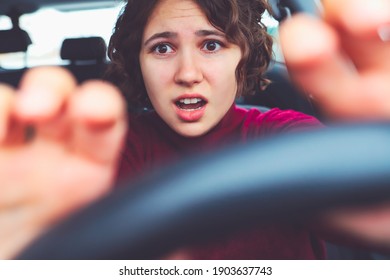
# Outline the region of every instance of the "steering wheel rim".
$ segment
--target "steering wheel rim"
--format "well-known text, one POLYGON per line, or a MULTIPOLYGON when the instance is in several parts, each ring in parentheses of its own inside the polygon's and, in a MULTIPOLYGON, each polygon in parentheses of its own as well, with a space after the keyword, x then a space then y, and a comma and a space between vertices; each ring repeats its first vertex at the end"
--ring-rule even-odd
POLYGON ((350 125, 280 136, 237 146, 182 162, 171 167, 162 169, 132 185, 119 187, 106 197, 87 207, 51 229, 17 257, 20 259, 153 259, 180 246, 241 226, 260 222, 282 221, 286 218, 307 218, 307 213, 314 214, 335 207, 373 202, 390 198, 390 146, 390 131, 388 123, 387 124, 350 125))

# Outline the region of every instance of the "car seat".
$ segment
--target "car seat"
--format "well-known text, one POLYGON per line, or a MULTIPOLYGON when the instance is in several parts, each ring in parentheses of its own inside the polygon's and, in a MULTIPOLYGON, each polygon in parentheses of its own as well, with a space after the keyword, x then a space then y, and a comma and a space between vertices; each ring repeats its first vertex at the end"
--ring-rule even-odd
POLYGON ((27 32, 19 27, 18 18, 12 18, 13 27, 8 30, 0 30, 0 54, 24 52, 24 67, 17 69, 7 69, 0 67, 0 82, 9 84, 13 86, 18 86, 19 81, 26 69, 27 59, 27 51, 32 42, 27 32))
POLYGON ((98 79, 102 77, 108 65, 106 57, 107 46, 103 38, 99 37, 83 37, 81 38, 68 38, 63 41, 60 53, 61 58, 68 61, 64 67, 71 71, 75 76, 78 82, 80 83, 90 79, 98 79))
POLYGON ((283 110, 291 109, 297 111, 313 116, 323 121, 325 119, 316 105, 309 98, 305 96, 291 83, 286 66, 282 63, 276 62, 272 62, 264 75, 272 82, 264 89, 255 91, 254 95, 247 96, 242 102, 249 105, 264 106, 262 107, 274 108, 276 107, 283 110))

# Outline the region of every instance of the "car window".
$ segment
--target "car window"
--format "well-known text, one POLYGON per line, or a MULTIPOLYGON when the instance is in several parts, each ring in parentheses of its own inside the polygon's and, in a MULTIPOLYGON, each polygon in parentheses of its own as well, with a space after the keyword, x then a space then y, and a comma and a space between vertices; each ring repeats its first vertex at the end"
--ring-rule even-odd
POLYGON ((266 26, 267 26, 267 30, 269 34, 273 37, 274 41, 273 48, 274 55, 274 59, 279 62, 283 62, 284 61, 279 42, 279 35, 278 30, 279 26, 279 22, 272 18, 268 13, 264 15, 263 21, 266 26))
MULTIPOLYGON (((8 69, 21 68, 42 65, 57 65, 65 63, 60 59, 60 50, 62 42, 66 38, 97 36, 103 37, 108 44, 114 25, 122 5, 119 4, 109 8, 69 11, 61 11, 51 8, 47 8, 41 9, 34 13, 21 16, 20 21, 20 27, 26 31, 31 38, 32 42, 26 54, 22 53, 18 53, 0 54, 0 67, 8 69)), ((7 16, 0 16, 0 30, 10 29, 13 25, 7 16)))

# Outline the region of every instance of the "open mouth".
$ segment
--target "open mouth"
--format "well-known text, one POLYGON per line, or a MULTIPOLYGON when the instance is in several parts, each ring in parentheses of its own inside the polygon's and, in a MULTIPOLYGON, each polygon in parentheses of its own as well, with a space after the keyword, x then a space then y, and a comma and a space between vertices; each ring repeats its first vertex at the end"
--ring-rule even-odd
POLYGON ((177 100, 175 103, 178 108, 182 110, 191 111, 198 110, 205 106, 207 102, 201 98, 184 98, 177 100))

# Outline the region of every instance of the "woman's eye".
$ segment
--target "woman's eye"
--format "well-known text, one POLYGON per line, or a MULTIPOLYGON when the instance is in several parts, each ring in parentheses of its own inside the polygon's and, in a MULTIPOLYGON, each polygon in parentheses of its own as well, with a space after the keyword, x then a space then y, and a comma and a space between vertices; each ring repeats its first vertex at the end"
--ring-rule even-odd
POLYGON ((215 41, 209 41, 204 44, 203 49, 209 52, 213 52, 217 51, 222 47, 220 42, 215 41))
POLYGON ((153 46, 153 51, 157 53, 158 54, 165 54, 173 52, 173 49, 167 44, 160 44, 158 45, 154 47, 153 46))

